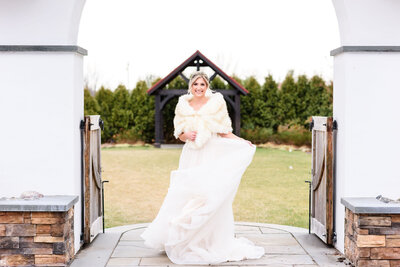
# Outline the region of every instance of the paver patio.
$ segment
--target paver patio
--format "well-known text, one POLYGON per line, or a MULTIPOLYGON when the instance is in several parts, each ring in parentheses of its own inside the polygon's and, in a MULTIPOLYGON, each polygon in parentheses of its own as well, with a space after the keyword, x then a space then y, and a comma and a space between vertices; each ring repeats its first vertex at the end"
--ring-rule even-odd
MULTIPOLYGON (((246 223, 235 223, 235 235, 238 237, 243 236, 253 241, 256 245, 264 247, 266 252, 262 258, 255 260, 247 260, 236 262, 230 262, 214 265, 227 267, 232 266, 242 267, 251 266, 275 266, 279 267, 324 266, 344 266, 348 265, 343 261, 343 256, 335 249, 327 246, 314 235, 309 235, 307 229, 280 225, 253 223, 246 223)), ((155 266, 185 266, 183 265, 176 265, 169 260, 165 253, 145 247, 140 235, 149 224, 137 224, 107 229, 106 234, 100 234, 90 246, 81 250, 77 255, 71 267, 105 266, 110 267, 155 266)))

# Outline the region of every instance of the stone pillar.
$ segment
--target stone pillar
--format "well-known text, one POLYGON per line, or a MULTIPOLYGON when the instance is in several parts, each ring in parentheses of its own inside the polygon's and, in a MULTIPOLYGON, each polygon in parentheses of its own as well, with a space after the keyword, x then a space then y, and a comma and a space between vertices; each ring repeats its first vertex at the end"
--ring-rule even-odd
MULTIPOLYGON (((87 51, 77 46, 77 37, 81 13, 85 0, 19 0, 1 0, 0 6, 0 139, 2 143, 0 151, 0 197, 19 196, 23 191, 34 190, 46 195, 81 195, 80 121, 83 117, 83 57, 87 51)), ((81 205, 79 200, 75 207, 74 221, 75 227, 75 251, 79 249, 81 223, 81 205)))
POLYGON ((335 220, 337 239, 336 248, 344 253, 344 230, 345 212, 344 208, 339 202, 342 197, 375 197, 380 194, 387 197, 396 199, 400 197, 399 187, 400 175, 398 169, 399 163, 400 137, 399 139, 400 125, 397 120, 400 113, 400 83, 399 79, 400 61, 400 1, 394 0, 333 0, 339 26, 341 41, 341 46, 330 53, 334 56, 334 119, 338 121, 337 143, 335 220))
POLYGON ((0 266, 68 266, 74 257, 74 205, 78 200, 78 196, 48 196, 35 200, 26 200, 22 199, 0 200, 0 266))
POLYGON ((376 266, 383 267, 400 266, 400 203, 383 203, 374 198, 342 198, 341 202, 345 207, 345 235, 344 250, 346 258, 355 266, 376 266))

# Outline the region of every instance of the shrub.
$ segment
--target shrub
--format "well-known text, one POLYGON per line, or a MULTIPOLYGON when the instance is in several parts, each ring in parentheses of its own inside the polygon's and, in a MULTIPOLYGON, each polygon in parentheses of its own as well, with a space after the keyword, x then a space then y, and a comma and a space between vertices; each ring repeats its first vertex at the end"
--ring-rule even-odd
POLYGON ((142 141, 142 136, 138 134, 136 130, 133 128, 130 129, 121 131, 120 133, 114 135, 114 137, 113 137, 116 143, 126 143, 130 144, 142 141))
POLYGON ((285 126, 281 126, 278 128, 278 132, 274 135, 274 139, 273 141, 278 144, 288 144, 298 146, 311 146, 311 132, 306 129, 301 125, 296 125, 289 127, 285 126))
POLYGON ((243 137, 245 139, 249 140, 253 143, 258 144, 269 142, 272 140, 274 134, 272 128, 255 128, 253 129, 249 129, 241 130, 241 137, 243 137))
MULTIPOLYGON (((293 71, 289 71, 283 82, 279 85, 271 75, 265 76, 264 84, 260 84, 255 77, 251 76, 242 80, 236 76, 231 76, 251 93, 241 97, 241 136, 255 143, 261 143, 272 142, 280 144, 305 145, 311 145, 311 134, 307 129, 310 116, 332 116, 332 83, 327 84, 320 76, 308 77, 304 75, 294 76, 293 71)), ((133 91, 120 84, 114 91, 102 87, 93 97, 89 90, 85 89, 85 114, 100 114, 105 126, 102 136, 102 142, 133 142, 142 141, 148 143, 154 142, 154 97, 147 95, 147 88, 159 80, 150 75, 146 81, 139 81, 133 91)), ((163 108, 163 130, 164 138, 167 143, 174 143, 179 142, 173 136, 173 121, 175 108, 178 98, 174 96, 163 108)), ((186 89, 188 84, 179 76, 168 84, 167 89, 186 89)), ((215 89, 233 89, 217 76, 210 85, 215 89)), ((233 115, 233 108, 228 104, 228 110, 231 116, 233 115)))
POLYGON ((292 127, 284 126, 280 126, 275 134, 273 128, 262 128, 246 129, 241 131, 241 136, 245 139, 250 140, 252 143, 259 144, 270 142, 278 144, 286 144, 298 146, 311 146, 311 133, 300 125, 290 126, 292 127))

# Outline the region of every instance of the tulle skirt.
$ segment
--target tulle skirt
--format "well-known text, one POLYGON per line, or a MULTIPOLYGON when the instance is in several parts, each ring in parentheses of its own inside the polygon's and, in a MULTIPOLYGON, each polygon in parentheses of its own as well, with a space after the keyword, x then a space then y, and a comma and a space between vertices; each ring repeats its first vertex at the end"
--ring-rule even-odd
POLYGON ((170 185, 166 196, 157 216, 141 236, 145 241, 146 246, 165 251, 170 260, 177 264, 212 264, 230 261, 239 261, 245 259, 256 259, 264 256, 264 248, 256 246, 246 238, 234 238, 234 222, 232 208, 232 204, 243 174, 246 169, 251 162, 255 152, 255 146, 249 144, 244 141, 219 137, 215 135, 200 149, 193 149, 186 145, 183 148, 180 158, 178 170, 171 171, 170 185))

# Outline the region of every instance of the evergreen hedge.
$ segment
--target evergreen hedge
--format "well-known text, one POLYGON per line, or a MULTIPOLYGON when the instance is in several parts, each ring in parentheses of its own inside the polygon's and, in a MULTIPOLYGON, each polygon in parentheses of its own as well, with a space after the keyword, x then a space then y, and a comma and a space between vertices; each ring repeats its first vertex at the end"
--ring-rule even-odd
MULTIPOLYGON (((332 116, 332 83, 327 84, 319 75, 309 78, 303 74, 295 78, 291 70, 282 83, 278 84, 270 74, 266 77, 262 85, 252 76, 242 80, 234 75, 233 78, 251 92, 246 96, 241 96, 241 136, 255 143, 271 142, 298 145, 310 145, 311 136, 307 129, 311 116, 332 116)), ((102 136, 102 142, 124 142, 131 143, 140 141, 148 143, 154 142, 154 97, 147 95, 148 86, 145 81, 139 81, 132 90, 128 90, 123 84, 112 90, 102 87, 94 93, 86 87, 84 93, 84 107, 85 115, 91 115, 100 114, 105 126, 102 136)), ((164 108, 163 113, 164 123, 163 128, 164 136, 167 142, 178 142, 173 136, 173 124, 174 110, 178 99, 174 97, 164 108)), ((166 87, 173 89, 186 89, 187 85, 181 77, 177 77, 166 87)), ((229 89, 228 85, 217 76, 211 83, 211 88, 220 89, 229 89)), ((153 85, 159 78, 152 82, 153 85)))

